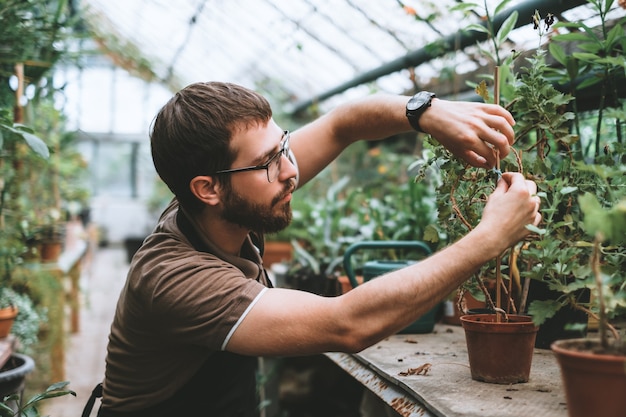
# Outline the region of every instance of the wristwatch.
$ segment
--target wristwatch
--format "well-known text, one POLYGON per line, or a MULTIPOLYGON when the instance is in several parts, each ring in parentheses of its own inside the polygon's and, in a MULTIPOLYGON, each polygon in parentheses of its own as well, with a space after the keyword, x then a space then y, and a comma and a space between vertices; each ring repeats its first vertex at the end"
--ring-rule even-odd
POLYGON ((424 132, 421 128, 419 124, 419 119, 424 112, 431 106, 432 99, 436 97, 436 94, 431 92, 425 91, 421 91, 416 94, 407 102, 406 107, 406 115, 411 125, 416 131, 420 132, 424 132))

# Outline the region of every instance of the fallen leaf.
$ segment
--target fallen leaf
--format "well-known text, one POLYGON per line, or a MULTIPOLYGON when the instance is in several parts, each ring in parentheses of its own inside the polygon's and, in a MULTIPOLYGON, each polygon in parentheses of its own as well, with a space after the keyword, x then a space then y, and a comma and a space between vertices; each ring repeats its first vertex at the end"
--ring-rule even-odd
POLYGON ((419 375, 426 375, 430 369, 432 365, 430 363, 426 363, 416 368, 411 368, 406 371, 404 371, 399 373, 400 376, 419 375))

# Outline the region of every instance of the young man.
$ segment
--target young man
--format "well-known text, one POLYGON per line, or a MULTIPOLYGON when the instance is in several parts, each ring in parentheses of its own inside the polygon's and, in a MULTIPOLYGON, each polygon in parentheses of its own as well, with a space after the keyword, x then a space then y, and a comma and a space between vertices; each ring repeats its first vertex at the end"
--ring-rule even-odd
POLYGON ((494 105, 445 101, 423 92, 407 106, 408 96, 376 95, 343 105, 292 133, 284 131, 275 123, 267 100, 250 90, 232 84, 214 82, 192 84, 175 95, 156 116, 151 133, 152 155, 157 171, 176 196, 133 259, 126 284, 121 293, 110 335, 100 416, 255 416, 255 365, 258 356, 308 355, 329 351, 358 352, 409 325, 455 289, 480 266, 529 234, 525 226, 540 222, 535 184, 517 174, 505 173, 489 200, 480 224, 463 239, 423 261, 371 281, 340 297, 323 297, 302 291, 271 287, 259 256, 263 235, 286 228, 291 218, 290 200, 296 187, 308 182, 354 141, 381 139, 416 127, 432 135, 444 146, 476 167, 494 167, 494 147, 505 158, 513 139, 513 118, 506 110, 494 105))

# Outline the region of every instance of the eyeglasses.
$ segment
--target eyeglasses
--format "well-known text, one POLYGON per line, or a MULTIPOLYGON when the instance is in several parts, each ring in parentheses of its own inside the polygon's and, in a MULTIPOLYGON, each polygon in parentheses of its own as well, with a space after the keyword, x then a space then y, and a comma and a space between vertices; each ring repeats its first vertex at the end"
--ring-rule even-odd
POLYGON ((289 158, 289 154, 290 150, 289 146, 290 132, 286 130, 283 133, 283 137, 280 143, 280 150, 275 154, 263 165, 244 167, 217 171, 213 174, 223 174, 259 170, 266 170, 267 178, 269 183, 275 181, 279 174, 281 169, 281 163, 283 155, 289 158))

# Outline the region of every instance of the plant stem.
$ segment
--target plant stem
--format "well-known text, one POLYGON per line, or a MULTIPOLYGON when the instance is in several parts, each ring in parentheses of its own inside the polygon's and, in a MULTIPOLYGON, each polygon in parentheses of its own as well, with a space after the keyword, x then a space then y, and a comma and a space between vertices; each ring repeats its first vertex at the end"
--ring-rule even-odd
MULTIPOLYGON (((570 304, 574 309, 582 311, 589 316, 594 319, 600 321, 600 319, 597 314, 587 308, 580 305, 576 303, 572 304, 570 304)), ((614 326, 607 322, 607 328, 612 334, 615 339, 619 342, 621 339, 618 331, 614 326)))
MULTIPOLYGON (((501 314, 497 311, 501 310, 501 287, 502 283, 501 268, 502 256, 498 255, 496 258, 496 309, 496 321, 501 322, 501 314)), ((494 69, 494 104, 500 105, 500 68, 497 64, 494 69)), ((500 162, 499 151, 494 148, 495 158, 495 168, 498 173, 496 184, 500 177, 501 173, 500 168, 500 162)))
POLYGON ((598 233, 594 240, 593 251, 591 259, 591 265, 595 280, 597 289, 597 293, 599 310, 599 333, 601 344, 604 349, 608 349, 607 324, 607 317, 606 308, 603 295, 603 286, 600 265, 600 251, 602 238, 598 233))

